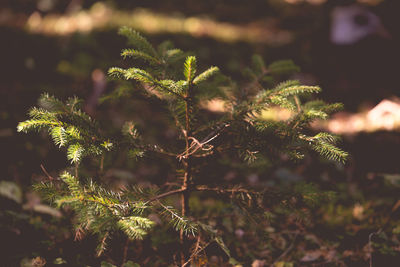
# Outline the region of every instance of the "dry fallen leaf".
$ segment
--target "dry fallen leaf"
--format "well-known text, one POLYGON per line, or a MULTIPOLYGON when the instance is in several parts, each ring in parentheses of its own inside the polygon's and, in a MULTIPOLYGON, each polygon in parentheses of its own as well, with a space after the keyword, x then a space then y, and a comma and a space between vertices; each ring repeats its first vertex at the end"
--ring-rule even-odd
POLYGON ((301 259, 302 262, 310 262, 314 261, 318 259, 322 256, 322 252, 319 250, 313 250, 315 251, 310 251, 306 252, 306 256, 305 254, 301 259))

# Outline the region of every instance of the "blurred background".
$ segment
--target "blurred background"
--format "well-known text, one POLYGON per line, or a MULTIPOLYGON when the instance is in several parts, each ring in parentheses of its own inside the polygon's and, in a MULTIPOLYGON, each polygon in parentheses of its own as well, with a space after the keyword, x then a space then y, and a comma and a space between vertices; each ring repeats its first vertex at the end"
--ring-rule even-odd
MULTIPOLYGON (((46 205, 31 189, 32 182, 41 180, 44 176, 41 165, 52 174, 68 165, 64 153, 55 148, 45 133, 38 135, 23 135, 16 132, 17 123, 26 119, 27 110, 35 105, 40 94, 45 91, 63 99, 74 94, 86 100, 84 110, 96 118, 109 119, 113 126, 120 126, 127 117, 117 112, 118 104, 99 104, 99 99, 103 94, 112 92, 116 85, 106 78, 108 67, 121 65, 120 51, 125 47, 125 40, 116 33, 120 26, 127 25, 139 31, 155 45, 170 39, 178 48, 195 53, 201 65, 216 65, 227 75, 238 81, 242 79, 242 70, 250 64, 251 56, 256 53, 262 55, 266 62, 282 59, 292 59, 302 70, 295 78, 306 84, 320 85, 324 91, 319 97, 329 102, 343 102, 346 109, 326 122, 316 123, 313 127, 344 135, 343 146, 351 155, 351 160, 344 166, 310 157, 298 165, 284 164, 267 172, 276 183, 303 180, 313 182, 321 188, 338 192, 338 201, 327 204, 318 212, 310 230, 314 238, 322 241, 324 249, 304 248, 304 255, 296 259, 306 266, 314 262, 342 262, 351 266, 365 266, 369 256, 369 235, 380 230, 379 250, 388 267, 399 261, 400 242, 397 236, 400 232, 399 217, 400 156, 400 88, 398 83, 400 52, 400 2, 395 0, 216 0, 110 1, 80 0, 2 0, 0 4, 0 171, 0 234, 6 266, 22 266, 37 256, 47 257, 47 266, 52 266, 59 257, 80 266, 79 262, 95 264, 98 260, 80 250, 95 247, 93 240, 74 242, 69 221, 58 211, 46 205)), ((166 167, 132 163, 122 159, 106 174, 124 184, 143 182, 148 179, 156 183, 166 167)), ((150 122, 149 131, 158 132, 163 122, 157 115, 160 110, 150 108, 139 96, 125 112, 136 114, 129 116, 140 123, 150 122)), ((253 184, 264 180, 263 174, 247 173, 242 183, 253 184)), ((168 136, 168 129, 164 129, 162 136, 168 136)))

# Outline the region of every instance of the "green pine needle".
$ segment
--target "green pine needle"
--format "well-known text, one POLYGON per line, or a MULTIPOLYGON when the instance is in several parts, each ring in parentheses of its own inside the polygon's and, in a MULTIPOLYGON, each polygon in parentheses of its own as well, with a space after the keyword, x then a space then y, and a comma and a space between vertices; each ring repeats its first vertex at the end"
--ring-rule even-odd
POLYGON ((51 129, 50 132, 55 144, 59 146, 57 147, 62 147, 66 145, 68 141, 68 136, 66 131, 63 126, 58 126, 51 129))
POLYGON ((188 82, 192 82, 192 81, 194 78, 196 71, 196 57, 192 56, 188 56, 184 64, 184 70, 183 72, 185 77, 188 82))
POLYGON ((193 84, 198 84, 207 80, 213 76, 220 71, 219 70, 219 69, 220 68, 212 66, 214 67, 211 67, 197 76, 193 81, 193 84))
POLYGON ((121 54, 124 58, 129 57, 143 60, 153 65, 160 65, 160 61, 156 58, 146 53, 133 49, 124 49, 121 54))
POLYGON ((136 48, 140 51, 142 51, 156 58, 158 58, 158 54, 154 48, 141 34, 134 30, 128 27, 123 27, 119 29, 119 34, 124 36, 128 38, 128 43, 136 48))
POLYGON ((80 144, 76 143, 69 146, 67 152, 67 158, 73 163, 79 163, 83 156, 83 154, 85 150, 80 144))

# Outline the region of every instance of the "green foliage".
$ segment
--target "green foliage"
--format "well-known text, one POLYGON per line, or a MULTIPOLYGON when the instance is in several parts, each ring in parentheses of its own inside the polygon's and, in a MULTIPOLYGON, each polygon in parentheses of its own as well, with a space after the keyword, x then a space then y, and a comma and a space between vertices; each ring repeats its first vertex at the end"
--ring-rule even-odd
POLYGON ((184 65, 184 72, 183 72, 186 79, 189 83, 193 80, 196 73, 196 59, 194 56, 191 56, 187 57, 185 62, 184 65))
POLYGON ((123 27, 119 30, 119 34, 125 36, 128 40, 128 44, 138 49, 138 52, 146 54, 157 57, 158 54, 150 43, 142 36, 136 31, 128 27, 123 27))
POLYGON ((291 86, 287 87, 282 86, 280 87, 284 87, 282 89, 278 87, 275 92, 275 89, 274 91, 274 95, 279 95, 283 97, 286 97, 296 95, 300 95, 310 93, 317 93, 321 91, 321 89, 317 86, 306 86, 298 85, 296 86, 291 86))
POLYGON ((154 224, 154 222, 146 218, 138 216, 130 216, 126 218, 123 218, 117 222, 118 226, 123 230, 130 239, 143 239, 143 237, 147 234, 146 230, 150 229, 154 224))
POLYGON ((133 49, 124 49, 121 54, 124 58, 129 57, 135 58, 137 59, 141 59, 149 63, 149 64, 156 65, 160 64, 160 62, 155 58, 143 52, 133 49))
MULTIPOLYGON (((181 203, 181 212, 168 203, 166 197, 181 194, 183 203, 188 203, 191 193, 207 191, 230 197, 231 201, 227 212, 250 219, 265 215, 265 201, 270 195, 277 197, 270 192, 254 191, 236 187, 227 188, 213 187, 202 183, 201 171, 206 165, 225 157, 231 160, 232 165, 240 159, 244 163, 254 164, 266 159, 273 160, 282 154, 297 160, 304 157, 310 149, 330 160, 344 162, 348 155, 336 146, 340 138, 328 133, 320 133, 310 136, 309 123, 318 119, 327 119, 329 114, 341 108, 340 104, 328 105, 319 100, 306 102, 305 97, 322 91, 318 86, 307 86, 292 80, 272 85, 268 83, 299 70, 292 61, 286 60, 266 65, 260 56, 253 56, 253 68, 246 71, 251 80, 246 86, 231 82, 219 72, 219 67, 209 67, 196 76, 199 67, 195 56, 189 55, 165 42, 155 48, 143 37, 134 30, 125 27, 120 30, 120 34, 126 36, 132 48, 123 50, 121 56, 132 58, 147 66, 137 65, 126 69, 115 67, 109 69, 108 74, 115 78, 134 82, 135 90, 140 90, 150 97, 157 96, 168 112, 173 126, 179 133, 176 137, 175 147, 164 150, 162 144, 157 145, 146 143, 134 122, 129 121, 124 124, 121 135, 106 136, 97 123, 80 109, 80 101, 76 98, 71 98, 64 102, 44 93, 39 100, 39 107, 32 108, 29 113, 30 119, 18 124, 18 132, 26 132, 44 129, 48 130, 56 146, 67 148, 67 158, 76 165, 85 157, 101 157, 101 163, 110 150, 125 152, 138 159, 148 152, 172 157, 178 165, 177 178, 183 178, 182 186, 170 191, 160 192, 137 187, 118 191, 109 190, 91 181, 81 182, 77 167, 75 176, 64 172, 57 181, 36 184, 35 188, 43 194, 45 198, 61 207, 70 206, 77 215, 77 230, 99 234, 99 255, 106 249, 108 240, 114 232, 122 231, 131 239, 143 239, 157 224, 149 218, 150 213, 165 219, 180 235, 182 245, 186 242, 183 236, 198 236, 198 245, 188 260, 191 260, 211 242, 216 242, 234 263, 231 253, 218 231, 209 225, 209 221, 193 217, 181 203), (284 121, 264 120, 261 112, 279 107, 291 110, 291 117, 284 121), (204 103, 209 100, 222 101, 227 109, 211 117, 204 114, 204 103), (205 159, 200 165, 197 160, 205 159)), ((304 186, 283 197, 290 199, 295 195, 308 205, 315 204, 322 199, 313 187, 304 186)), ((123 93, 117 93, 113 97, 122 97, 123 93)))
POLYGON ((67 205, 74 209, 78 216, 79 222, 77 228, 81 231, 91 231, 99 233, 101 242, 98 248, 98 253, 101 254, 106 248, 106 243, 110 234, 118 230, 122 231, 131 239, 142 239, 154 225, 154 222, 143 216, 149 207, 144 202, 139 199, 133 199, 122 192, 118 193, 108 190, 98 185, 90 180, 84 185, 79 182, 78 178, 65 171, 60 177, 61 182, 60 187, 66 186, 66 190, 58 191, 58 195, 54 189, 54 183, 41 183, 35 186, 35 189, 39 191, 46 199, 50 199, 60 207, 67 205))
POLYGON ((168 220, 173 227, 178 232, 182 230, 186 235, 190 235, 189 234, 194 236, 198 230, 198 225, 183 216, 181 216, 177 210, 170 206, 166 206, 162 204, 161 203, 161 208, 162 206, 163 210, 161 214, 166 220, 168 220))
POLYGON ((91 155, 100 155, 112 148, 112 142, 102 137, 97 123, 86 114, 80 110, 80 100, 76 98, 70 98, 64 103, 53 96, 47 94, 43 94, 39 99, 39 108, 35 107, 30 110, 29 114, 31 119, 25 121, 18 124, 17 130, 20 132, 27 132, 35 130, 47 129, 49 132, 55 144, 59 147, 67 147, 67 158, 73 163, 79 163, 83 157, 91 155))
POLYGON ((289 74, 300 71, 299 67, 294 64, 292 60, 282 60, 271 63, 268 67, 268 69, 271 74, 280 75, 289 74))
POLYGON ((210 68, 200 74, 193 80, 193 84, 197 85, 198 84, 204 81, 206 81, 208 80, 218 72, 219 72, 219 68, 217 67, 210 67, 210 68))

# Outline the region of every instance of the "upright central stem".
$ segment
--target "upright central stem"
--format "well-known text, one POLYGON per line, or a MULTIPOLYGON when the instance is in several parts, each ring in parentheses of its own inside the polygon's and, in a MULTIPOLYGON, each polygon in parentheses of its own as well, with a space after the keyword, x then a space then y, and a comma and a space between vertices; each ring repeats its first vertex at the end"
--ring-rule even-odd
MULTIPOLYGON (((186 154, 183 161, 184 169, 184 177, 182 186, 181 205, 181 210, 182 216, 188 216, 189 212, 189 202, 192 172, 191 159, 189 151, 190 144, 189 143, 189 137, 191 136, 190 117, 191 108, 190 87, 190 82, 189 84, 185 100, 185 121, 186 135, 185 133, 186 154)), ((181 264, 184 265, 188 258, 189 254, 187 241, 183 228, 180 231, 180 241, 182 246, 181 257, 181 264)))

